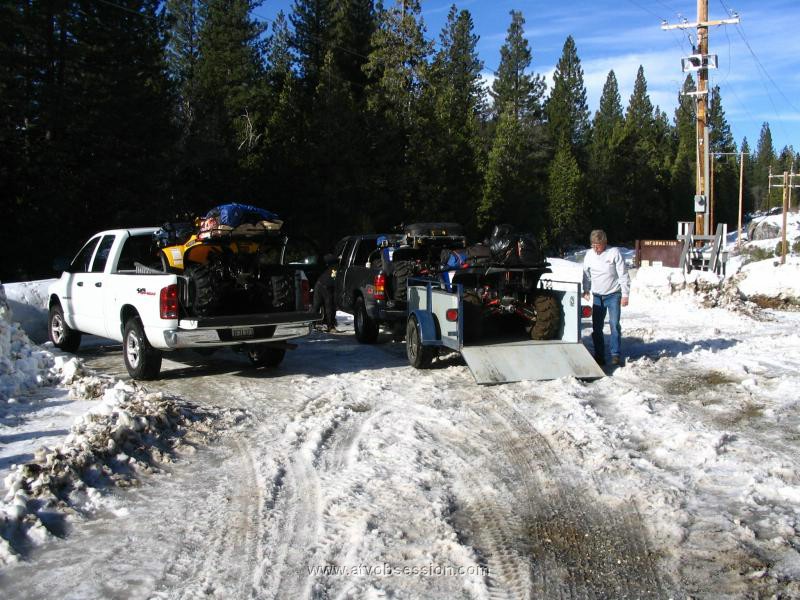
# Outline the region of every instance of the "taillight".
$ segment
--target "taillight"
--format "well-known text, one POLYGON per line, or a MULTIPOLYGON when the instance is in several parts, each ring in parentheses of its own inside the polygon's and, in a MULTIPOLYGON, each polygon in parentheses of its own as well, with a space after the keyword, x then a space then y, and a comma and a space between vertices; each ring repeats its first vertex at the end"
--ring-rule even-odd
POLYGON ((173 284, 161 289, 160 294, 160 319, 177 319, 179 310, 178 307, 178 288, 177 284, 173 284))
POLYGON ((311 304, 311 298, 310 287, 308 279, 304 277, 300 280, 301 302, 305 310, 310 310, 311 304))
POLYGON ((456 322, 458 319, 458 309, 452 308, 447 310, 445 314, 446 320, 452 322, 456 322))
POLYGON ((373 288, 373 297, 377 300, 385 300, 386 297, 385 292, 385 287, 386 277, 382 272, 374 277, 373 288))
POLYGON ((581 310, 582 318, 588 318, 592 316, 592 310, 591 306, 585 305, 583 305, 581 310))

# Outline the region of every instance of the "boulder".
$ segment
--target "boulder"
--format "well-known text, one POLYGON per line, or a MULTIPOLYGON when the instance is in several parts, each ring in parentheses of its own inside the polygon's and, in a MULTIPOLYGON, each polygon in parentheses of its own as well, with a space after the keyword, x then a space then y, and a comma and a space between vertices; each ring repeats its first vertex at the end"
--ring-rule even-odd
POLYGON ((754 221, 749 224, 747 228, 748 240, 752 241, 757 240, 773 239, 781 236, 782 230, 779 225, 765 221, 756 222, 754 221))

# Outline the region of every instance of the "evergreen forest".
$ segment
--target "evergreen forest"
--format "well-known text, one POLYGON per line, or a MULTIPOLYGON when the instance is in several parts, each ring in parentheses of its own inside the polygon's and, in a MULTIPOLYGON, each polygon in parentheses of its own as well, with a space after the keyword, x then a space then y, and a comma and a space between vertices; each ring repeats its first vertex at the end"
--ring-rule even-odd
MULTIPOLYGON (((606 228, 612 244, 631 244, 637 238, 675 238, 677 220, 693 220, 695 184, 695 110, 693 97, 680 95, 672 115, 651 103, 644 69, 639 69, 630 98, 621 98, 616 73, 609 71, 597 112, 590 114, 578 46, 567 36, 551 82, 540 75, 554 66, 537 64, 522 12, 512 11, 492 82, 485 81, 472 14, 453 5, 441 32, 426 30, 419 0, 294 0, 290 13, 268 20, 259 15, 258 0, 1 0, 0 11, 0 196, 4 207, 1 281, 53 277, 52 259, 73 254, 89 235, 102 229, 151 225, 193 218, 226 201, 254 204, 280 214, 290 231, 303 233, 328 251, 342 235, 390 230, 413 221, 461 221, 475 240, 485 237, 493 223, 507 223, 537 236, 552 254, 587 241, 590 228, 606 228)), ((722 153, 714 163, 715 219, 735 228, 739 189, 739 158, 729 153, 745 152, 745 209, 765 209, 780 204, 780 190, 767 187, 767 171, 799 170, 800 156, 790 146, 776 152, 767 122, 754 146, 745 138, 738 145, 726 120, 721 91, 717 86, 710 92, 711 151, 722 153)), ((693 91, 695 80, 688 76, 683 91, 693 91)))

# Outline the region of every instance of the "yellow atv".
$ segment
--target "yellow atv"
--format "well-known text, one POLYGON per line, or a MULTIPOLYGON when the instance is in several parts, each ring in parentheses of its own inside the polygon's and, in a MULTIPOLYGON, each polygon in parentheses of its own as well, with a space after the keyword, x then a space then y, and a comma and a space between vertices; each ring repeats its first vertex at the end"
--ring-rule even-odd
POLYGON ((186 305, 195 317, 205 317, 217 314, 250 314, 283 310, 294 310, 294 270, 282 265, 284 250, 287 240, 280 232, 282 222, 274 213, 246 205, 234 204, 217 207, 192 224, 166 224, 154 234, 165 269, 184 275, 186 305))

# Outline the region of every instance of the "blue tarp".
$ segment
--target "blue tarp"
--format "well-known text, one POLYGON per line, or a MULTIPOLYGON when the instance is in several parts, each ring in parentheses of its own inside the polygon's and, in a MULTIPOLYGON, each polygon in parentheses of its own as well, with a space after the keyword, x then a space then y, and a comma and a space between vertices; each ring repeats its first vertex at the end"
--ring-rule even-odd
POLYGON ((278 221, 280 220, 277 214, 255 206, 236 203, 232 203, 218 206, 212 209, 206 214, 205 219, 218 218, 218 225, 225 225, 234 228, 244 223, 257 223, 261 221, 278 221))

